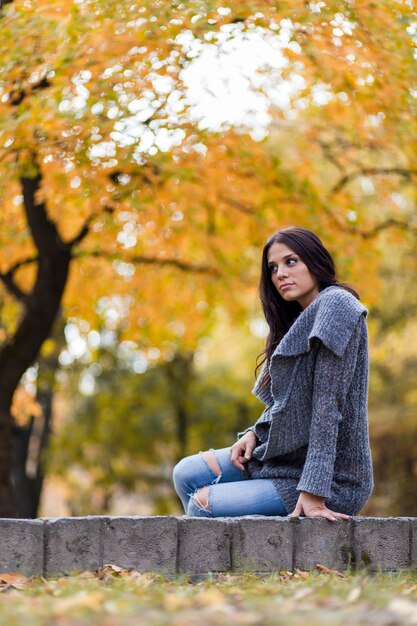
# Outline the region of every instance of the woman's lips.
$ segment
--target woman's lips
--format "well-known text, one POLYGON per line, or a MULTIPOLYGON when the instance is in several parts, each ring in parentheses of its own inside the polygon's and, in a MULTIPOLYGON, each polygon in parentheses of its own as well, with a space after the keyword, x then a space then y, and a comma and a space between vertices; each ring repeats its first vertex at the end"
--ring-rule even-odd
POLYGON ((284 284, 282 285, 281 285, 279 289, 282 291, 287 289, 293 286, 293 284, 284 284))

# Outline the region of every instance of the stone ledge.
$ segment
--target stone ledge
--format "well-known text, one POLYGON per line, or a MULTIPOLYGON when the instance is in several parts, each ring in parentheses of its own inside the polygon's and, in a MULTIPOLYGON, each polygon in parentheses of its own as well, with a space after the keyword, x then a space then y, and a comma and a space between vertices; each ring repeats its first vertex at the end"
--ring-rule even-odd
POLYGON ((180 573, 203 575, 209 572, 266 572, 284 569, 314 569, 317 563, 339 570, 366 568, 370 571, 392 571, 417 568, 417 518, 382 518, 354 517, 347 521, 329 522, 323 519, 252 516, 229 518, 199 518, 167 516, 144 516, 122 517, 89 516, 74 518, 41 518, 36 520, 0 519, 0 572, 19 572, 29 575, 60 575, 80 571, 97 569, 108 563, 141 571, 159 572, 169 575, 180 573))

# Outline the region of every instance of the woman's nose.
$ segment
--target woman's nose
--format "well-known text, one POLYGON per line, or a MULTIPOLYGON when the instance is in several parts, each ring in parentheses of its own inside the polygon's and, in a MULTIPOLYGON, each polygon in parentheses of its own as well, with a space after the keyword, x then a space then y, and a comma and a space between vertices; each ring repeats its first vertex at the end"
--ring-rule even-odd
POLYGON ((284 278, 288 276, 287 268, 284 266, 278 266, 277 272, 276 272, 278 280, 284 278))

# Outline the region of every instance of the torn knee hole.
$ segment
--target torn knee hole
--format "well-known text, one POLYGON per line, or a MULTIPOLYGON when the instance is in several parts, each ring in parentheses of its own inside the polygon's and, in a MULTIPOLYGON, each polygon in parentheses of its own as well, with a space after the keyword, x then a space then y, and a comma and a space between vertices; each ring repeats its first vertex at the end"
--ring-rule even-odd
POLYGON ((221 469, 215 456, 213 452, 211 451, 206 451, 202 453, 202 455, 210 469, 218 476, 222 475, 221 474, 221 469))
POLYGON ((208 487, 204 487, 204 488, 200 490, 193 494, 192 498, 196 505, 200 508, 208 512, 210 512, 209 504, 208 499, 208 495, 209 491, 208 487))

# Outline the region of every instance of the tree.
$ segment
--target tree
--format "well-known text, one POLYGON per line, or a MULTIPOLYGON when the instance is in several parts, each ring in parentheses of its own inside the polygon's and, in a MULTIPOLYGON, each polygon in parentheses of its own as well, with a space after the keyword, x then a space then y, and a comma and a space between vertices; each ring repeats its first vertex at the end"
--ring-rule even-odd
POLYGON ((17 509, 22 517, 32 518, 37 517, 45 474, 44 452, 48 448, 53 418, 53 410, 54 396, 57 385, 56 373, 59 368, 59 358, 65 344, 63 328, 64 320, 57 316, 51 336, 43 346, 35 367, 29 369, 13 397, 12 413, 15 417, 13 426, 12 467, 12 476, 15 489, 15 500, 17 509))
POLYGON ((178 3, 95 0, 75 3, 15 0, 3 9, 0 27, 2 66, 0 73, 1 203, 0 227, 2 299, 2 323, 6 333, 0 353, 0 516, 13 514, 12 486, 10 482, 12 417, 10 411, 12 397, 24 372, 36 359, 63 302, 66 315, 94 319, 94 302, 110 308, 116 296, 129 320, 125 331, 144 346, 158 343, 163 353, 171 353, 178 346, 190 346, 204 330, 214 297, 240 313, 246 304, 244 292, 253 294, 257 271, 255 250, 277 223, 301 222, 319 231, 336 250, 342 233, 344 248, 337 256, 345 277, 361 276, 362 258, 367 258, 367 298, 376 300, 377 260, 373 238, 393 226, 392 243, 399 244, 397 233, 416 228, 411 196, 415 173, 410 165, 414 151, 414 11, 405 3, 338 3, 292 3, 281 7, 258 1, 240 3, 238 9, 214 2, 178 3), (282 69, 264 68, 272 78, 262 85, 265 91, 287 79, 296 85, 286 107, 279 108, 271 97, 271 114, 277 121, 276 129, 263 144, 227 126, 211 134, 192 116, 183 73, 204 47, 252 34, 281 41, 282 69), (386 90, 386 82, 395 76, 397 89, 386 90), (399 185, 405 181, 411 185, 406 196, 399 185), (368 194, 372 180, 379 182, 375 192, 368 194))
POLYGON ((123 300, 143 342, 156 340, 168 350, 180 333, 176 318, 192 300, 195 304, 181 341, 188 343, 200 327, 211 291, 207 278, 217 277, 228 256, 219 231, 233 226, 240 245, 248 239, 255 209, 246 207, 249 196, 260 192, 255 168, 244 166, 258 152, 260 168, 264 160, 255 142, 237 140, 233 135, 209 139, 205 148, 201 143, 202 133, 188 120, 180 73, 191 55, 179 38, 190 24, 194 11, 160 3, 96 2, 95 7, 37 2, 30 6, 15 1, 5 10, 1 24, 2 57, 0 126, 3 146, 0 156, 2 171, 1 243, 4 254, 0 277, 4 288, 4 316, 7 335, 0 354, 0 454, 1 516, 14 513, 10 480, 12 423, 10 410, 13 394, 25 370, 33 363, 50 331, 66 289, 68 294, 67 311, 91 317, 91 298, 79 298, 80 288, 87 294, 94 284, 93 300, 108 295, 109 282, 117 280, 113 290, 123 300), (177 298, 173 300, 168 278, 179 272, 189 273, 189 280, 179 281, 177 298), (136 270, 136 266, 159 268, 158 276, 154 271, 136 270), (200 183, 210 177, 209 189, 200 183), (157 310, 159 302, 164 301, 164 311, 157 310), (226 199, 217 210, 222 193, 226 199), (171 318, 171 329, 165 322, 171 318))

